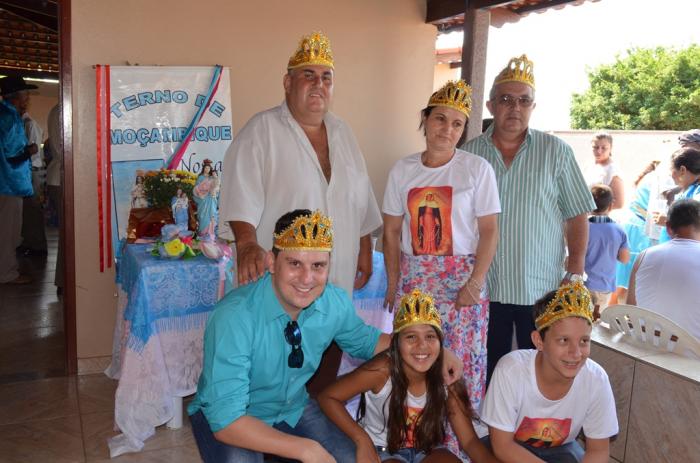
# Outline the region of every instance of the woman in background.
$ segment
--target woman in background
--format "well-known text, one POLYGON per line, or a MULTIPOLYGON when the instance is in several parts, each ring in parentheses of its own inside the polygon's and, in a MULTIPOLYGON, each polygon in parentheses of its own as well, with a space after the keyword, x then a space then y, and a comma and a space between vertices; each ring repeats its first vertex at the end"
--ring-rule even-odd
POLYGON ((619 168, 612 159, 612 151, 613 139, 611 135, 605 132, 597 132, 591 142, 593 154, 595 159, 595 165, 587 171, 586 178, 589 188, 596 184, 603 184, 609 186, 613 192, 613 209, 621 209, 624 205, 624 184, 619 172, 619 168))

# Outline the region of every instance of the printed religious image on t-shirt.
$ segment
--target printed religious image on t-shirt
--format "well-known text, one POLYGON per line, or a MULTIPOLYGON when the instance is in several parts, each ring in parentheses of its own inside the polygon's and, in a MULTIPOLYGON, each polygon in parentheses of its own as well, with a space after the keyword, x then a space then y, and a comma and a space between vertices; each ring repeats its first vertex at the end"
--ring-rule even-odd
POLYGON ((546 448, 558 446, 562 445, 569 435, 571 426, 571 419, 539 418, 534 418, 524 417, 514 436, 517 441, 524 443, 533 447, 546 448))
POLYGON ((410 216, 411 241, 414 255, 434 255, 439 256, 452 255, 453 251, 452 246, 453 242, 451 221, 452 203, 452 186, 447 186, 415 187, 408 192, 407 203, 410 216))

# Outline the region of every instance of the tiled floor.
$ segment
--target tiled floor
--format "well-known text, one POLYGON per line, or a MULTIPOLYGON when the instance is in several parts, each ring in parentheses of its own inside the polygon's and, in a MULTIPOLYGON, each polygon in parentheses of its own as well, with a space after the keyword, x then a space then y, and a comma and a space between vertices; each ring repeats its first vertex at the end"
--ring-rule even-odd
POLYGON ((124 455, 110 460, 106 439, 114 435, 113 414, 114 395, 117 383, 102 374, 73 377, 64 377, 64 348, 62 303, 53 284, 57 241, 55 230, 49 230, 49 251, 46 257, 20 257, 21 272, 31 274, 35 283, 23 286, 0 285, 0 398, 0 463, 65 462, 200 462, 188 420, 184 419, 184 428, 175 431, 160 427, 155 436, 148 440, 142 453, 124 455))

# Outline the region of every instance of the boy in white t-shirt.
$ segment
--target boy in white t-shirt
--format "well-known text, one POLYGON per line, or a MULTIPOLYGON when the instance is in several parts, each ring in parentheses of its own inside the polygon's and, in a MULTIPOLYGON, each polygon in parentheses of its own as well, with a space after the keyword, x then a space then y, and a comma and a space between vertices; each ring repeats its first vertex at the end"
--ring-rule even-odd
POLYGON ((590 292, 578 281, 564 285, 536 302, 534 309, 536 331, 532 331, 532 340, 537 350, 517 350, 503 357, 496 366, 484 403, 481 418, 489 427, 489 440, 495 455, 504 462, 545 462, 549 463, 580 462, 584 459, 588 463, 609 461, 609 439, 619 432, 614 399, 608 377, 602 367, 589 358, 592 317, 590 292), (586 451, 575 440, 582 428, 586 438, 586 451))

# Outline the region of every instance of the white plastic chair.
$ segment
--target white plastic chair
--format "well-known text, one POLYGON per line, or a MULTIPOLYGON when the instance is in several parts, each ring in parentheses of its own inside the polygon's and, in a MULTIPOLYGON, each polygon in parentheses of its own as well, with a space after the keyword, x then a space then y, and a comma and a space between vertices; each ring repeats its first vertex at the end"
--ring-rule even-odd
POLYGON ((601 315, 601 320, 609 325, 611 330, 624 333, 623 339, 629 340, 660 352, 673 352, 680 355, 685 355, 689 352, 700 359, 700 341, 676 323, 661 315, 646 309, 631 305, 613 305, 606 308, 601 315))

